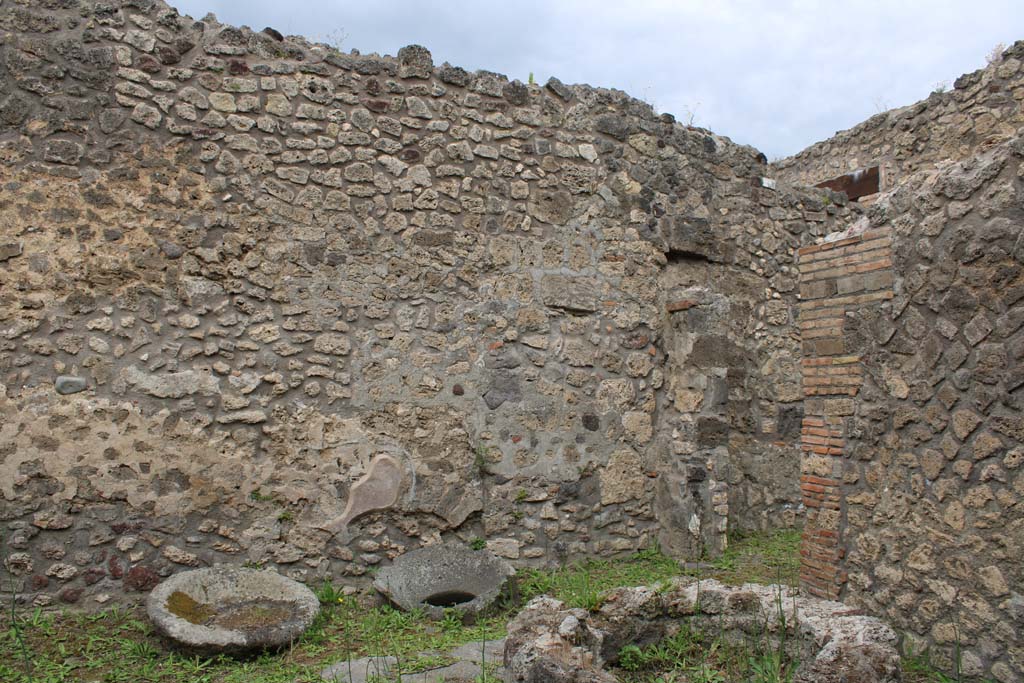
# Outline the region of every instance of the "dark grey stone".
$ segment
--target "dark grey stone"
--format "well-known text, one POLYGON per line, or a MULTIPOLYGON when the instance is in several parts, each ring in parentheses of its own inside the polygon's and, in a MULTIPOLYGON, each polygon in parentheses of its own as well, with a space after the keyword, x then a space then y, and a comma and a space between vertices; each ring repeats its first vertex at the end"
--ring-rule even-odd
POLYGON ((623 520, 623 512, 619 509, 607 509, 594 516, 594 527, 597 529, 601 529, 623 520))
POLYGON ((557 78, 551 76, 546 84, 547 88, 563 100, 569 100, 572 96, 572 90, 557 78))
POLYGON ((682 216, 678 216, 668 220, 662 220, 661 225, 665 241, 670 253, 670 258, 696 260, 702 259, 715 262, 728 261, 727 256, 724 252, 725 244, 715 236, 708 220, 704 218, 682 216))
POLYGON ((625 140, 628 135, 632 132, 632 127, 625 117, 613 114, 607 114, 597 118, 595 122, 595 126, 598 131, 606 134, 619 140, 625 140))
POLYGON ((802 404, 798 403, 791 405, 786 405, 781 408, 778 415, 776 426, 776 431, 779 436, 786 440, 795 439, 799 437, 801 433, 804 410, 802 404))
POLYGON ((579 498, 582 487, 579 481, 573 482, 564 482, 559 485, 558 492, 555 499, 555 504, 560 505, 579 498))
POLYGON ((181 60, 181 54, 178 49, 172 46, 160 45, 156 47, 156 54, 160 63, 164 65, 171 65, 178 64, 181 60))
POLYGON ((4 244, 0 244, 0 262, 2 262, 21 255, 23 252, 23 246, 19 243, 8 243, 4 244))
POLYGON ((517 80, 505 85, 503 89, 503 95, 505 99, 513 105, 520 106, 527 104, 529 100, 529 92, 528 87, 517 80))
POLYGON ((280 32, 275 29, 271 27, 265 27, 261 32, 280 42, 284 40, 284 36, 280 32))
POLYGON ((502 74, 484 70, 479 70, 475 72, 471 88, 475 92, 494 97, 502 97, 502 90, 508 79, 502 74))
POLYGON ((1006 375, 1004 382, 1007 391, 1013 391, 1024 384, 1024 366, 1017 366, 1009 371, 1006 375))
POLYGON ((84 151, 82 145, 68 140, 53 140, 48 143, 44 153, 44 160, 50 162, 71 165, 77 164, 80 160, 84 151))
POLYGON ((482 396, 488 409, 495 410, 507 401, 516 402, 522 400, 522 395, 518 377, 509 370, 499 370, 494 376, 490 386, 482 396))
POLYGON ((12 125, 18 125, 22 123, 28 115, 31 110, 31 105, 26 99, 12 94, 0 102, 0 122, 12 125))
POLYGON ((180 258, 183 255, 184 251, 183 247, 174 243, 166 241, 161 241, 159 244, 161 250, 166 257, 172 260, 180 258))
POLYGON ((466 87, 470 81, 470 74, 463 68, 450 65, 446 61, 437 71, 438 78, 443 82, 460 87, 466 87))
POLYGON ((62 375, 57 377, 54 384, 57 394, 66 395, 82 392, 87 388, 87 379, 75 376, 66 376, 62 375))
POLYGON ((383 73, 391 74, 394 70, 394 65, 375 58, 359 57, 352 64, 352 70, 364 75, 375 75, 383 73))
POLYGON ((424 47, 420 45, 410 45, 400 49, 397 56, 399 61, 399 76, 403 78, 413 78, 430 79, 433 74, 433 63, 431 53, 424 47))

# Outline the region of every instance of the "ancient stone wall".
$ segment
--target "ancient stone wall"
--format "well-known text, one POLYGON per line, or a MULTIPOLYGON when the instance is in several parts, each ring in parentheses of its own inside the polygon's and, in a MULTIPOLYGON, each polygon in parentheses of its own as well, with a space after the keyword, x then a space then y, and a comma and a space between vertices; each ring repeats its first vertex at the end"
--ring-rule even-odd
POLYGON ((544 87, 434 63, 428 51, 412 45, 395 58, 342 53, 295 38, 191 19, 152 1, 15 0, 0 5, 0 164, 0 507, 8 569, 24 583, 24 600, 92 603, 147 589, 175 569, 221 562, 269 564, 300 580, 352 580, 407 549, 445 537, 480 538, 504 558, 536 563, 633 551, 655 541, 687 557, 724 546, 726 530, 794 523, 800 502, 794 453, 800 418, 799 347, 793 336, 797 248, 850 222, 851 210, 822 193, 769 189, 762 155, 703 130, 687 128, 619 92, 549 81, 544 87))
POLYGON ((965 671, 1020 681, 1024 539, 1021 405, 1024 308, 1020 115, 1022 43, 989 68, 959 79, 955 90, 873 120, 776 166, 784 179, 812 182, 880 162, 891 188, 866 210, 829 191, 776 189, 762 155, 704 130, 685 127, 622 93, 550 80, 544 87, 434 63, 426 49, 410 45, 395 58, 346 54, 296 38, 190 19, 156 1, 8 0, 0 5, 0 510, 5 570, 23 602, 96 604, 144 591, 178 568, 223 562, 271 565, 300 580, 352 581, 407 549, 447 539, 481 539, 498 554, 523 564, 626 553, 654 543, 683 558, 723 549, 728 532, 799 523, 806 508, 803 586, 881 615, 950 665, 958 643, 965 671))
POLYGON ((1019 341, 1022 255, 1021 152, 1024 42, 1018 42, 988 67, 957 79, 953 90, 878 116, 772 166, 780 179, 811 184, 877 165, 882 169, 882 193, 865 217, 819 244, 800 249, 800 328, 803 350, 802 498, 806 509, 801 583, 811 594, 839 599, 888 619, 903 632, 908 648, 931 647, 938 664, 953 671, 958 647, 964 672, 1005 681, 1021 681, 1024 659, 1017 635, 1024 624, 1019 561, 1024 544, 1024 477, 1017 475, 1021 447, 1019 387, 1024 385, 1019 341))
POLYGON ((865 218, 828 241, 800 251, 805 409, 802 489, 808 514, 804 545, 804 585, 815 594, 835 597, 887 619, 905 634, 908 649, 930 646, 936 662, 948 670, 956 669, 956 656, 967 676, 990 676, 1004 683, 1022 680, 1024 655, 1019 635, 1024 627, 1024 570, 1019 559, 1024 555, 1024 427, 1020 390, 1024 383, 1024 138, 1019 136, 968 159, 914 174, 872 206, 865 218))
POLYGON ((1024 124, 1024 41, 1018 41, 988 66, 956 79, 951 89, 933 92, 928 98, 917 103, 878 114, 852 128, 811 146, 797 154, 772 164, 772 173, 781 180, 794 184, 813 185, 859 170, 880 166, 882 191, 889 190, 916 171, 929 168, 946 159, 961 160, 969 158, 981 148, 1007 140, 1024 124))

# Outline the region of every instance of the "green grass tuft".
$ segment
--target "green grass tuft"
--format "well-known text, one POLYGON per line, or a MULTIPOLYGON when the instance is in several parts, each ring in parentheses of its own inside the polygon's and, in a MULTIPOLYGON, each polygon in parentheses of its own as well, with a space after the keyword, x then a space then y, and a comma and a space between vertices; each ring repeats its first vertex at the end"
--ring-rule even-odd
POLYGON ((739 585, 744 583, 781 584, 789 586, 797 586, 799 577, 801 530, 783 529, 755 534, 730 536, 728 547, 722 555, 708 562, 710 569, 686 571, 690 575, 699 575, 703 578, 714 578, 729 585, 739 585))

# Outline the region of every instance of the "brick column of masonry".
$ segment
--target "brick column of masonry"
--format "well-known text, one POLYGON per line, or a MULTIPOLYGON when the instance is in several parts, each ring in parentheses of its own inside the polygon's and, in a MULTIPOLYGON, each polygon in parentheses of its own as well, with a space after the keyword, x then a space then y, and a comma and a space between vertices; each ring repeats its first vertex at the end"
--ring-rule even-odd
POLYGON ((800 277, 800 327, 802 342, 802 374, 805 412, 801 440, 801 491, 806 513, 801 552, 801 586, 812 595, 838 600, 845 582, 843 532, 845 515, 842 480, 846 450, 845 421, 855 410, 855 400, 862 382, 861 357, 847 354, 843 331, 846 311, 892 298, 891 231, 879 228, 850 238, 802 248, 798 254, 800 277))

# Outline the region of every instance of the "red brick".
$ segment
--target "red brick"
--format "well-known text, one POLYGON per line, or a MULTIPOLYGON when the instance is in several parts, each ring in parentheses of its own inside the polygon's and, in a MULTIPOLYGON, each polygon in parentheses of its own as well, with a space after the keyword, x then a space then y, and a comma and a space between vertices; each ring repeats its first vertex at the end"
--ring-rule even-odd
POLYGON ((813 475, 803 475, 799 478, 801 482, 805 482, 823 485, 824 486, 838 486, 840 481, 833 479, 820 477, 813 475))
POLYGON ((883 227, 865 231, 860 237, 865 241, 866 241, 878 238, 891 237, 893 231, 888 227, 883 227))

